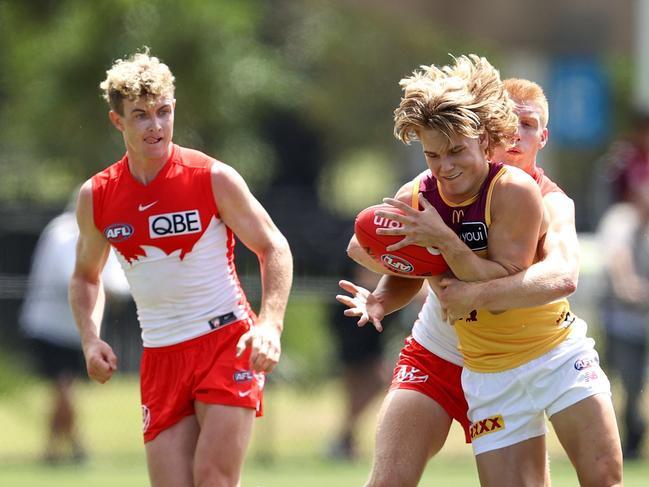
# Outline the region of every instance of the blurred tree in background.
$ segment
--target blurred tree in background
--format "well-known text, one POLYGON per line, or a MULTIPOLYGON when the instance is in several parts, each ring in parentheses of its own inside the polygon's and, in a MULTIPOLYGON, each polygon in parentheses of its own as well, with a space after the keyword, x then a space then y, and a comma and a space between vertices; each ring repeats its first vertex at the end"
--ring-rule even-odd
MULTIPOLYGON (((137 0, 95 1, 70 0, 0 1, 0 160, 4 176, 0 182, 0 199, 62 203, 75 185, 122 156, 120 135, 110 127, 98 86, 113 61, 147 45, 170 66, 177 79, 178 108, 175 140, 182 144, 195 146, 235 166, 259 192, 273 185, 317 187, 323 198, 337 200, 338 208, 353 213, 361 206, 395 190, 395 185, 412 171, 399 171, 394 159, 401 149, 392 138, 391 112, 401 96, 397 81, 420 63, 446 62, 450 44, 458 53, 470 48, 456 39, 445 38, 424 19, 394 18, 381 10, 368 11, 342 2, 236 1, 164 0, 144 3, 137 0), (362 186, 371 194, 350 205, 340 204, 341 177, 352 165, 355 175, 372 179, 362 186)), ((353 193, 363 192, 356 186, 352 186, 353 193)))
MULTIPOLYGON (((434 4, 409 0, 399 9, 364 1, 280 0, 201 1, 75 0, 0 0, 0 167, 5 175, 0 181, 0 201, 17 200, 61 204, 75 185, 122 156, 119 134, 111 128, 106 116, 107 106, 100 97, 98 85, 113 61, 145 46, 169 64, 177 79, 177 142, 203 150, 238 168, 258 194, 318 203, 348 218, 360 208, 395 190, 399 183, 424 167, 418 151, 405 149, 392 137, 392 111, 401 96, 397 81, 421 64, 449 62, 448 54, 477 53, 486 56, 498 67, 508 53, 506 46, 486 37, 471 36, 436 17, 434 4), (300 188, 292 197, 284 194, 288 188, 300 188)), ((630 63, 620 56, 608 55, 615 107, 623 107, 630 83, 630 63)), ((560 167, 568 186, 580 175, 560 167)), ((614 110, 615 123, 624 119, 624 110, 614 110)))
POLYGON ((111 128, 105 115, 108 109, 97 88, 114 59, 123 57, 146 45, 169 65, 177 78, 178 115, 176 140, 181 143, 195 146, 234 162, 255 186, 273 178, 277 163, 276 156, 263 137, 259 125, 260 115, 274 107, 295 107, 294 93, 299 91, 300 80, 279 51, 263 43, 261 38, 264 13, 258 2, 248 1, 179 2, 167 1, 145 3, 135 0, 101 1, 65 0, 61 1, 7 2, 0 4, 3 40, 0 123, 2 164, 6 177, 2 179, 0 194, 3 199, 64 200, 73 186, 122 156, 123 148, 118 133, 111 128))

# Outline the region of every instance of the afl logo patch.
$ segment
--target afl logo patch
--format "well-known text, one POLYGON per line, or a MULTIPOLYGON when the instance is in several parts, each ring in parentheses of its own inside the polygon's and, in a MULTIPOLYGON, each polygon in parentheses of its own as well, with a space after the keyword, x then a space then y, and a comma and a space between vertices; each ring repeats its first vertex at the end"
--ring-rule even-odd
POLYGON ((105 228, 103 233, 108 240, 113 243, 123 241, 129 238, 133 235, 134 231, 133 227, 131 225, 124 223, 116 223, 118 224, 113 224, 105 228))
POLYGON ((577 360, 574 364, 574 368, 579 371, 585 369, 590 368, 596 366, 599 362, 597 357, 590 357, 588 358, 584 358, 577 360))
POLYGON ((236 371, 233 375, 233 377, 234 381, 238 383, 243 382, 247 382, 252 381, 254 377, 253 373, 249 370, 244 370, 246 371, 239 370, 241 371, 236 371))
POLYGON ((383 254, 381 257, 381 261, 390 269, 396 272, 401 273, 410 273, 414 271, 414 267, 411 263, 404 259, 400 257, 390 254, 383 254))

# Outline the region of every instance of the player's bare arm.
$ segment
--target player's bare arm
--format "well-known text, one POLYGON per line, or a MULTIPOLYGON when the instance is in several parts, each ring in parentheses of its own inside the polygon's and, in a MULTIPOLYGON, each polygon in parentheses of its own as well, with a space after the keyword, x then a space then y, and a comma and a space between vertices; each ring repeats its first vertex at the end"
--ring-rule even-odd
POLYGON ((270 372, 279 360, 281 350, 280 337, 283 327, 284 315, 292 282, 293 264, 291 252, 287 241, 258 200, 253 196, 243 178, 231 167, 219 162, 215 162, 212 169, 212 187, 221 218, 247 248, 255 253, 259 259, 262 285, 262 297, 257 325, 241 337, 237 350, 240 354, 248 346, 252 347, 251 364, 255 370, 270 372))
POLYGON ((346 250, 348 257, 350 258, 358 264, 377 274, 391 274, 392 272, 371 256, 359 243, 355 235, 352 236, 346 250))
POLYGON ((100 276, 109 252, 109 246, 103 235, 98 231, 94 224, 92 200, 92 189, 91 182, 87 181, 81 188, 77 208, 77 220, 80 231, 77 248, 75 269, 70 280, 69 293, 70 303, 79 331, 89 377, 100 383, 104 383, 110 379, 117 366, 117 359, 110 346, 100 338, 100 326, 103 313, 105 296, 100 276))
POLYGON ((423 198, 419 199, 424 210, 420 211, 390 199, 384 200, 405 212, 403 216, 382 211, 379 215, 396 220, 402 224, 402 228, 380 229, 376 233, 388 235, 405 235, 404 239, 397 244, 399 248, 411 244, 436 247, 440 250, 453 273, 459 279, 465 281, 482 281, 506 276, 518 272, 532 264, 534 260, 539 235, 544 232, 543 205, 540 192, 535 182, 522 171, 511 167, 495 184, 491 205, 492 222, 489 229, 489 245, 487 258, 482 258, 473 252, 444 222, 433 206, 423 198))
POLYGON ((568 296, 574 292, 577 286, 579 267, 579 245, 575 225, 575 211, 573 201, 563 193, 555 192, 543 196, 543 204, 549 219, 548 229, 539 252, 540 260, 524 271, 500 279, 472 283, 462 282, 452 278, 445 278, 441 281, 440 300, 452 316, 461 316, 472 309, 483 308, 494 311, 504 309, 542 305, 568 296))

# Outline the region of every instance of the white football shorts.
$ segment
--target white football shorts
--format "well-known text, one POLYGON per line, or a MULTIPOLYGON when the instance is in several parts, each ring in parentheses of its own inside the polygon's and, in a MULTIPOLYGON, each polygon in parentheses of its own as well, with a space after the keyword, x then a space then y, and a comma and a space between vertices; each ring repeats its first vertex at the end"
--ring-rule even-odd
POLYGON ((479 373, 464 368, 462 375, 462 384, 469 407, 468 415, 471 422, 471 432, 474 455, 513 445, 533 437, 544 435, 547 431, 545 413, 548 417, 592 395, 603 393, 611 396, 609 380, 600 366, 598 354, 594 347, 594 340, 586 336, 587 325, 581 320, 577 319, 569 336, 560 344, 542 356, 513 369, 495 373, 479 373))

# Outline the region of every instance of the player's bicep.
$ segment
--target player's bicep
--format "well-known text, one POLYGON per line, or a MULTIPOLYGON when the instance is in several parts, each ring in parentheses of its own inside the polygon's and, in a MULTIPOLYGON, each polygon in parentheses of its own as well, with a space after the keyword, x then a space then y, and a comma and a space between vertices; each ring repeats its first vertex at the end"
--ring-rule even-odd
POLYGON ((109 244, 94 223, 92 195, 92 188, 89 180, 80 189, 77 205, 76 217, 79 228, 79 235, 76 248, 76 254, 75 267, 73 276, 91 282, 97 282, 107 259, 109 251, 109 244))
POLYGON ((501 265, 511 274, 529 267, 534 261, 541 231, 544 223, 543 216, 543 205, 539 189, 530 177, 530 181, 506 182, 498 195, 494 194, 492 205, 492 221, 489 231, 488 255, 490 260, 497 262, 501 265))
POLYGON ((268 249, 277 245, 285 240, 264 208, 251 192, 243 179, 233 168, 221 163, 215 163, 212 173, 212 183, 213 191, 221 219, 235 234, 244 245, 257 254, 263 253, 268 249))
POLYGON ((549 224, 543 247, 543 255, 544 259, 558 259, 564 268, 576 272, 579 268, 579 243, 575 225, 575 210, 573 201, 565 195, 561 193, 550 193, 543 198, 544 206, 549 216, 549 224))
MULTIPOLYGON (((413 206, 413 202, 415 186, 417 181, 418 177, 405 184, 400 187, 395 194, 394 198, 410 206, 413 206)), ((417 207, 415 204, 415 208, 417 207)))

